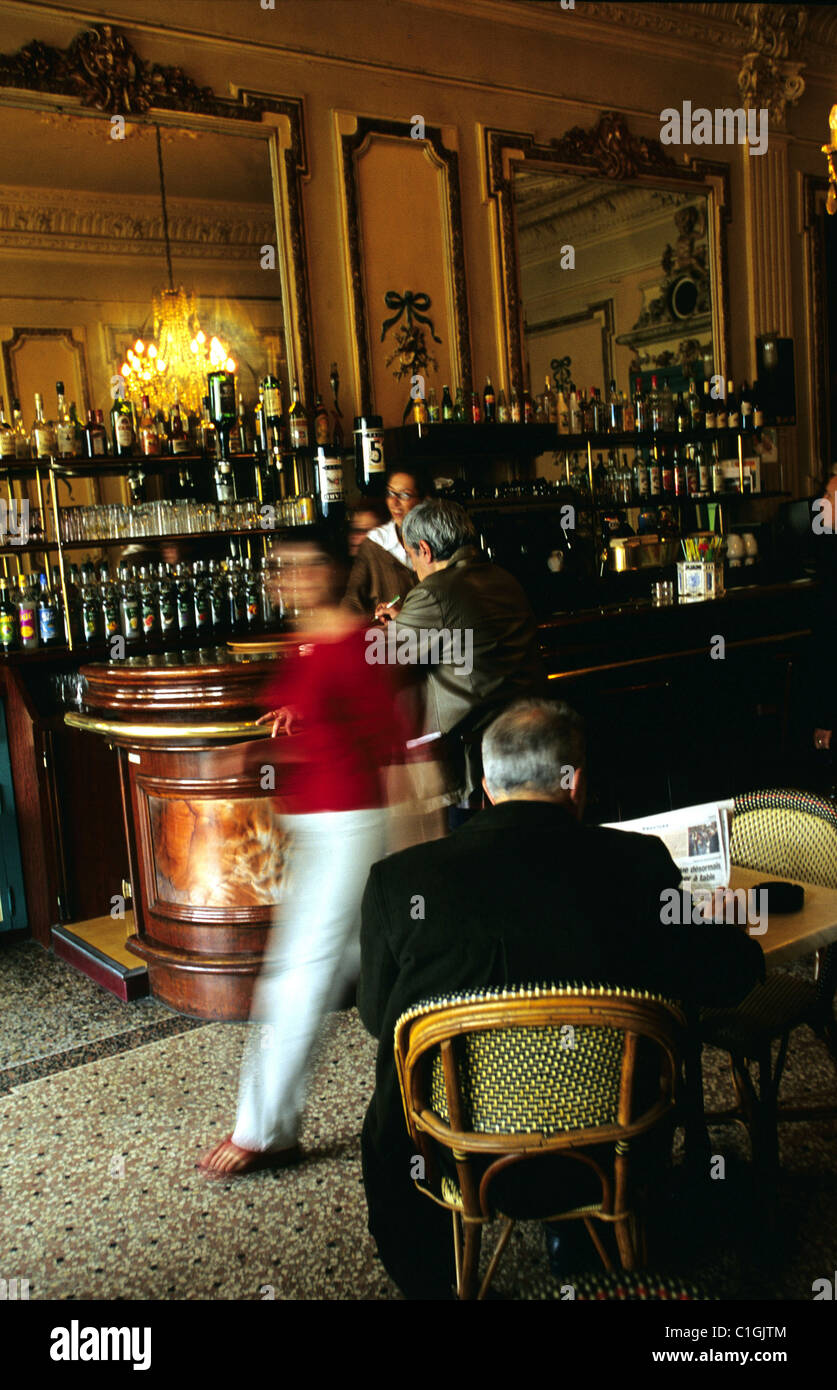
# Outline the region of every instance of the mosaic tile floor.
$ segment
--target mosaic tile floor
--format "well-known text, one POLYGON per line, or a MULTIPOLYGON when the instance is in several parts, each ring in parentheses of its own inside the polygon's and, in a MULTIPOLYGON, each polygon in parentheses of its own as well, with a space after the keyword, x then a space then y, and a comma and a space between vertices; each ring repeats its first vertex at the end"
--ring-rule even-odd
MULTIPOLYGON (((0 1245, 7 1277, 29 1278, 31 1299, 259 1300, 270 1290, 277 1299, 397 1300, 367 1233, 358 1135, 371 1081, 375 1047, 353 1009, 329 1017, 313 1076, 301 1141, 307 1157, 299 1167, 213 1183, 194 1170, 195 1159, 231 1128, 245 1024, 195 1026, 148 1000, 125 1006, 35 947, 22 949, 20 978, 7 958, 0 967, 12 1007, 0 1024, 7 1094, 0 1096, 0 1245), (38 1004, 31 1044, 36 1062, 26 1061, 25 997, 38 1004), (27 1065, 51 1063, 48 1075, 28 1074, 27 1065)), ((813 1279, 829 1275, 837 1261, 837 1121, 781 1126, 783 1168, 777 1234, 755 1249, 748 1144, 744 1131, 729 1126, 712 1130, 713 1150, 726 1158, 726 1179, 716 1184, 698 1212, 675 1167, 670 1191, 660 1195, 655 1267, 700 1283, 711 1298, 810 1298, 813 1279)), ((531 1299, 543 1282, 546 1268, 540 1228, 532 1223, 516 1228, 495 1283, 498 1296, 531 1299)), ((810 1035, 800 1031, 791 1047, 786 1094, 834 1100, 836 1076, 824 1050, 810 1035)), ((709 1052, 706 1056, 707 1100, 714 1104, 728 1101, 723 1058, 709 1052)))

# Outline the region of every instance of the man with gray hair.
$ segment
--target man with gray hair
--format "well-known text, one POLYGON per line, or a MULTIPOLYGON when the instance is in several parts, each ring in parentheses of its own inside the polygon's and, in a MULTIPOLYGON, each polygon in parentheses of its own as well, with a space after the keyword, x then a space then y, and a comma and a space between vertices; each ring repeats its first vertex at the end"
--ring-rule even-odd
POLYGON ((673 926, 661 921, 661 893, 680 884, 680 874, 663 842, 655 837, 581 824, 585 794, 585 731, 581 718, 565 704, 528 698, 514 703, 491 724, 483 738, 484 787, 492 804, 448 837, 403 850, 372 866, 362 904, 361 963, 358 1004, 363 1024, 379 1041, 375 1092, 364 1123, 362 1149, 370 1228, 386 1268, 408 1297, 444 1299, 452 1277, 450 1216, 415 1190, 410 1178, 412 1154, 396 1075, 392 1041, 396 1019, 417 1001, 449 993, 545 982, 582 982, 633 987, 712 1005, 737 1004, 764 973, 760 944, 731 926, 673 926))
POLYGON ((402 665, 413 665, 424 686, 423 736, 443 735, 448 800, 465 805, 481 785, 479 746, 482 730, 508 703, 521 696, 541 693, 546 685, 538 654, 536 620, 518 580, 489 560, 476 546, 474 527, 464 507, 450 500, 430 499, 413 508, 403 520, 403 543, 419 580, 400 608, 379 605, 375 616, 395 622, 395 633, 387 633, 387 646, 402 665))

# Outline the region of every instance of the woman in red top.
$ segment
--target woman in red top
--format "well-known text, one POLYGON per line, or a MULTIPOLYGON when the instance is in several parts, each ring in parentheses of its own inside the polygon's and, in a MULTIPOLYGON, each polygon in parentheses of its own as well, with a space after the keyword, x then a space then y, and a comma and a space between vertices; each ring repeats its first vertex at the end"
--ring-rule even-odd
POLYGON ((393 669, 366 661, 365 622, 339 605, 340 569, 320 550, 310 544, 283 552, 282 572, 294 586, 294 608, 305 612, 305 642, 291 663, 284 663, 271 694, 274 747, 283 755, 276 783, 280 790, 282 822, 292 841, 273 939, 255 990, 251 1018, 261 1025, 250 1031, 241 1073, 235 1131, 199 1163, 204 1172, 221 1177, 299 1158, 298 1138, 309 1063, 320 1023, 359 972, 359 909, 370 866, 386 854, 388 822, 381 773, 392 757, 395 720, 393 669))

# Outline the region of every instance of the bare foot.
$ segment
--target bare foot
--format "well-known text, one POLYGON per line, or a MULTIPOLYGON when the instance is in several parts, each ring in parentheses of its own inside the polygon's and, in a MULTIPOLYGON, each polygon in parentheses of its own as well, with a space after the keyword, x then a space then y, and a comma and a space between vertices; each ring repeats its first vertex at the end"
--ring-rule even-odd
POLYGON ((208 1176, 215 1177, 238 1176, 264 1168, 281 1166, 299 1161, 300 1155, 299 1145, 276 1151, 253 1151, 234 1144, 230 1135, 213 1148, 196 1164, 197 1168, 208 1176))

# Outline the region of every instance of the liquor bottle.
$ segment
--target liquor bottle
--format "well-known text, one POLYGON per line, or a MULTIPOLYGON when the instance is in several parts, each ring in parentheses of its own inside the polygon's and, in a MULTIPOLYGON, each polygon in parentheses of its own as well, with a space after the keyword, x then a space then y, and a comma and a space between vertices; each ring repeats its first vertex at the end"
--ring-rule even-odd
POLYGON ((675 496, 682 498, 687 495, 687 478, 684 458, 682 456, 679 446, 675 445, 673 449, 671 467, 675 496))
POLYGON ((19 596, 17 601, 18 615, 18 629, 20 645, 23 650, 33 650, 38 648, 40 644, 38 609, 39 593, 34 571, 27 575, 19 574, 19 596))
POLYGON ((75 428, 65 404, 65 390, 63 381, 56 381, 57 403, 57 413, 55 425, 56 439, 58 456, 64 458, 75 457, 76 447, 75 428))
POLYGON ((367 415, 354 418, 355 463, 358 491, 364 492, 380 483, 386 470, 383 445, 384 441, 382 417, 375 415, 367 415))
POLYGON ((8 579, 0 577, 0 650, 7 653, 18 650, 20 644, 19 629, 19 614, 17 606, 10 598, 7 588, 8 579))
POLYGON ((595 387, 591 387, 590 393, 589 414, 592 433, 597 434, 605 432, 605 414, 599 390, 595 387))
POLYGON ((55 432, 51 423, 45 420, 43 409, 43 400, 40 393, 35 393, 35 417, 30 435, 31 447, 31 457, 35 458, 56 457, 57 445, 55 432))
POLYGON ((659 452, 660 478, 661 489, 663 494, 670 494, 674 493, 675 477, 674 468, 671 460, 668 456, 664 446, 660 446, 659 452))
POLYGON ((199 646, 210 642, 213 634, 212 627, 212 608, 209 577, 205 570, 202 562, 196 561, 194 567, 194 599, 196 639, 199 646))
POLYGON ((685 451, 686 494, 690 497, 696 497, 700 495, 699 473, 695 451, 696 446, 687 445, 685 451))
POLYGON ((39 574, 40 594, 38 605, 38 622, 40 642, 42 646, 54 646, 60 644, 62 635, 58 602, 54 593, 49 587, 48 576, 44 573, 39 574))
POLYGON ((182 563, 177 563, 175 587, 179 638, 181 646, 187 646, 194 643, 196 632, 194 590, 186 565, 182 563))
POLYGON ((617 391, 615 379, 611 379, 609 387, 607 415, 607 429, 611 432, 621 432, 623 428, 623 415, 621 397, 617 391))
POLYGON ((239 635, 247 632, 247 603, 245 590, 240 571, 234 564, 227 572, 227 606, 233 635, 239 635))
POLYGON ((753 430, 760 430, 764 427, 765 421, 764 412, 757 386, 754 387, 752 400, 753 408, 753 430))
POLYGON ((260 391, 265 420, 269 426, 273 426, 278 436, 283 412, 280 383, 276 375, 269 371, 260 383, 260 391))
POLYGON ((154 422, 159 443, 159 451, 161 455, 168 456, 172 454, 170 426, 165 417, 165 413, 161 407, 160 406, 154 415, 154 422))
POLYGON ((103 424, 99 426, 92 409, 88 409, 87 416, 87 423, 84 433, 84 450, 87 458, 104 457, 106 446, 106 432, 103 424))
POLYGON ((464 388, 460 386, 456 388, 454 407, 454 422, 465 424, 468 417, 465 404, 464 393, 464 388))
POLYGON ((229 635, 231 631, 231 623, 226 601, 226 582, 224 574, 220 567, 216 569, 214 560, 209 561, 209 596, 213 630, 216 639, 229 635))
POLYGON ((15 397, 12 401, 12 424, 15 441, 15 458, 19 460, 29 459, 31 455, 30 439, 24 423, 19 400, 15 397))
POLYGON ((155 582, 144 565, 139 570, 139 592, 142 630, 146 643, 152 643, 160 637, 160 629, 158 599, 155 582))
POLYGON ((569 433, 569 410, 568 403, 563 393, 563 389, 560 386, 557 391, 556 400, 556 430, 559 435, 563 435, 569 433))
POLYGON ((278 558, 270 562, 268 555, 262 555, 261 560, 259 580, 261 607, 261 616, 262 626, 266 628, 272 627, 277 619, 281 619, 281 591, 278 581, 275 586, 277 597, 277 606, 275 610, 272 595, 274 588, 269 571, 272 565, 275 574, 280 573, 280 562, 278 558))
POLYGON ((635 418, 634 407, 631 398, 623 391, 619 391, 622 424, 621 427, 623 432, 633 432, 635 429, 635 418))
POLYGON ((254 571, 250 557, 246 557, 244 561, 244 574, 243 578, 245 595, 247 623, 248 632, 252 633, 260 630, 262 625, 262 611, 261 588, 259 577, 254 571))
POLYGON ((588 400, 582 387, 579 396, 579 408, 580 424, 582 433, 588 434, 593 432, 593 418, 592 389, 590 399, 588 400))
POLYGON ((100 587, 103 625, 106 639, 120 635, 122 630, 121 615, 121 594, 116 585, 109 579, 107 565, 103 563, 100 569, 100 587))
POLYGON ((142 409, 139 424, 139 436, 140 452, 146 456, 158 456, 161 452, 160 439, 155 421, 150 409, 149 396, 145 393, 142 397, 142 409))
POLYGON ((740 397, 740 428, 742 432, 751 433, 754 427, 753 412, 753 399, 747 382, 743 381, 740 397))
POLYGON ((712 473, 707 451, 703 445, 699 443, 694 446, 698 473, 698 485, 699 495, 704 496, 710 495, 712 488, 712 473))
POLYGON ((596 456, 596 464, 593 469, 593 479, 595 499, 597 503, 605 503, 611 500, 611 493, 610 478, 602 456, 599 452, 596 456))
POLYGON ((176 591, 170 568, 167 564, 159 562, 156 592, 159 631, 162 642, 168 646, 177 645, 179 630, 176 591))
POLYGON ((317 448, 316 471, 320 513, 323 519, 333 524, 342 522, 345 515, 345 497, 342 456, 323 446, 317 448))
POLYGON ((496 411, 496 398, 493 386, 489 377, 487 377, 483 395, 483 416, 485 424, 493 424, 497 422, 496 411))
POLYGON ((83 566, 81 598, 82 608, 82 639, 88 646, 103 640, 105 635, 104 615, 102 603, 90 567, 83 566))
POLYGON ((123 564, 120 568, 120 622, 122 635, 128 643, 137 644, 142 643, 142 616, 140 595, 137 590, 135 574, 128 566, 123 564))
POLYGON ((636 432, 647 432, 649 425, 647 403, 642 388, 641 378, 637 377, 635 381, 635 391, 633 396, 634 426, 636 432))
POLYGON ((520 398, 516 389, 512 389, 510 399, 510 417, 511 423, 521 423, 522 413, 520 398))
POLYGON ((215 428, 218 443, 217 456, 221 459, 228 461, 230 457, 229 446, 230 432, 236 423, 237 418, 235 384, 235 375, 228 371, 216 370, 207 375, 209 407, 209 417, 215 428))
POLYGON ((687 406, 691 431, 696 431, 700 430, 702 426, 702 414, 700 398, 697 393, 694 379, 690 379, 689 384, 689 391, 687 401, 687 406))
POLYGON ((330 424, 329 413, 323 402, 321 394, 317 393, 315 399, 314 424, 314 436, 316 444, 324 446, 330 444, 330 424))
POLYGON ((650 487, 649 470, 641 454, 637 452, 634 459, 633 474, 633 488, 635 493, 641 498, 648 498, 650 491, 650 487))
POLYGON ((497 398, 497 422, 501 424, 508 424, 511 420, 509 405, 508 405, 504 388, 500 388, 497 398))
POLYGON ((298 382, 294 379, 292 397, 292 402, 289 413, 290 446, 293 450, 307 448, 309 443, 308 423, 304 406, 300 398, 298 382))
POLYGON ((415 396, 411 396, 408 406, 411 422, 417 425, 425 425, 429 423, 429 415, 426 403, 423 395, 419 394, 415 396))
POLYGON ((717 439, 712 441, 712 466, 711 470, 712 484, 712 493, 717 494, 724 492, 724 479, 719 445, 717 439))
POLYGON ((534 409, 530 394, 528 388, 523 391, 522 412, 522 422, 527 425, 534 423, 535 416, 534 409))
POLYGON ((665 378, 660 396, 660 406, 661 430, 672 431, 675 426, 675 410, 673 397, 669 381, 665 378))
POLYGON ((3 397, 0 397, 0 459, 16 459, 16 444, 15 433, 11 426, 7 423, 5 418, 3 397))
MULTIPOLYGON (((240 391, 238 397, 238 410, 235 434, 238 442, 238 452, 251 455, 254 451, 254 437, 245 405, 240 391)), ((326 428, 328 430, 328 412, 325 410, 326 428)))
POLYGON ((649 424, 652 431, 658 431, 663 429, 662 416, 662 405, 658 388, 657 375, 653 375, 651 379, 651 390, 649 394, 648 407, 649 424))
MULTIPOLYGON (((427 407, 428 420, 430 424, 436 424, 440 423, 441 415, 436 392, 435 387, 431 387, 428 392, 427 407)), ((326 438, 325 443, 329 443, 326 438)))
POLYGON ((721 386, 721 394, 716 403, 715 420, 715 426, 717 430, 725 430, 728 426, 728 408, 724 384, 722 381, 721 386))
POLYGON ((183 424, 180 405, 177 391, 175 391, 175 398, 171 409, 170 428, 170 437, 172 456, 188 454, 190 450, 190 443, 183 424))
POLYGON ((114 401, 111 411, 111 430, 113 442, 113 452, 116 457, 132 456, 136 452, 133 408, 130 399, 117 397, 114 401))
POLYGON ((704 380, 703 387, 704 398, 703 405, 703 418, 704 428, 708 430, 715 430, 717 416, 716 414, 715 401, 710 392, 710 384, 708 380, 704 380))
POLYGON ((548 373, 545 378, 544 401, 544 409, 545 423, 550 423, 557 424, 557 401, 555 393, 553 389, 548 373))
POLYGON ((682 394, 677 393, 674 404, 675 416, 675 428, 678 433, 682 434, 688 432, 691 427, 691 420, 688 406, 686 400, 682 394))
POLYGON ((734 382, 731 380, 727 382, 727 397, 726 401, 727 413, 727 428, 737 430, 740 428, 740 411, 738 399, 734 389, 734 382))
POLYGON ((442 422, 452 422, 454 419, 454 406, 449 387, 446 383, 443 387, 441 410, 442 422))
POLYGON ((97 408, 95 412, 95 422, 97 430, 100 434, 103 444, 102 452, 104 456, 108 456, 110 452, 110 447, 102 409, 97 408))
POLYGON ((63 640, 68 643, 71 637, 74 646, 81 641, 82 629, 81 597, 79 587, 77 565, 71 564, 65 574, 66 596, 66 607, 65 605, 60 576, 59 566, 52 566, 52 590, 56 598, 59 612, 59 630, 63 635, 63 640))
POLYGON ((206 460, 210 461, 216 459, 218 455, 218 439, 215 426, 210 416, 210 403, 209 396, 204 396, 202 402, 202 415, 199 423, 201 450, 206 460))
POLYGON ((478 391, 471 392, 470 415, 471 423, 477 425, 482 424, 482 408, 478 391))

